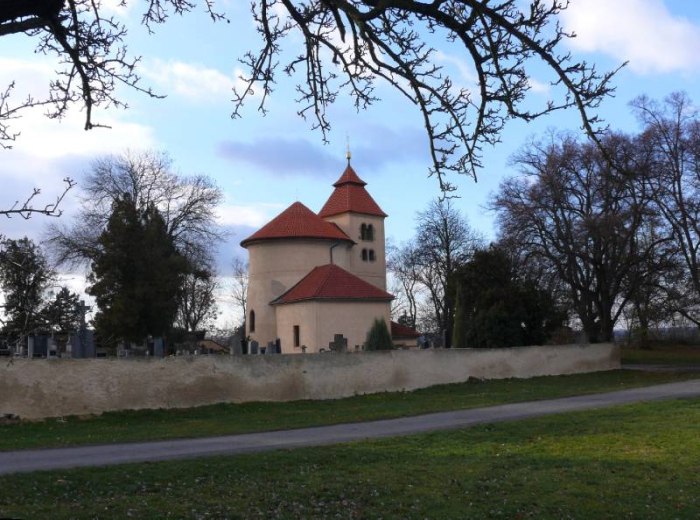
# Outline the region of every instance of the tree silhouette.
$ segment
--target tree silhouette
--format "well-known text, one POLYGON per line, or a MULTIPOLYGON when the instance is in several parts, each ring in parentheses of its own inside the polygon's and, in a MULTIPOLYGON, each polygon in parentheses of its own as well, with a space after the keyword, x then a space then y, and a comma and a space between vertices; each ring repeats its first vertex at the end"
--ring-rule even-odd
MULTIPOLYGON (((556 20, 569 3, 565 0, 542 1, 436 0, 427 3, 416 0, 261 0, 251 3, 251 12, 263 43, 241 58, 247 69, 244 88, 235 91, 233 113, 237 117, 245 100, 256 90, 262 91, 258 109, 264 113, 279 72, 296 77, 300 116, 309 117, 325 138, 330 125, 326 110, 342 94, 349 95, 359 110, 377 101, 376 82, 386 83, 417 107, 426 130, 433 165, 431 172, 436 175, 443 190, 454 189, 446 174, 457 172, 476 176, 483 146, 496 143, 507 120, 515 118, 531 120, 549 112, 572 107, 580 113, 583 128, 596 139, 599 121, 591 112, 613 90, 609 83, 614 72, 598 73, 594 67, 561 51, 561 42, 573 36, 564 32, 556 20), (460 84, 437 60, 437 47, 445 48, 469 65, 476 79, 473 89, 460 84), (535 108, 527 94, 533 86, 527 68, 536 63, 544 64, 554 91, 543 105, 535 108)), ((100 125, 93 117, 94 106, 126 106, 116 95, 115 87, 121 83, 156 97, 156 93, 140 85, 137 60, 125 47, 126 26, 106 13, 100 0, 0 0, 0 35, 25 33, 37 41, 36 52, 55 56, 59 67, 48 94, 39 100, 29 97, 12 106, 8 100, 15 83, 9 84, 0 100, 0 142, 8 143, 15 138, 7 123, 26 107, 45 105, 50 117, 62 117, 73 103, 83 106, 86 130, 100 125)), ((141 20, 149 29, 168 20, 171 14, 182 14, 196 8, 195 0, 149 0, 141 20)), ((213 0, 200 3, 213 20, 226 20, 223 2, 215 8, 213 0)))

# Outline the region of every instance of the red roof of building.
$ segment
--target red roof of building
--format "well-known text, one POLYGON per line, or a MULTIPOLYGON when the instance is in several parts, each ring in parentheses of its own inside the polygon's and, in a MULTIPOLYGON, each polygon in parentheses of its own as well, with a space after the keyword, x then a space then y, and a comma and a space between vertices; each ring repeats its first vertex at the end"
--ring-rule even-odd
POLYGON ((319 213, 319 216, 323 218, 348 212, 358 213, 383 217, 387 216, 364 188, 366 184, 357 174, 349 164, 339 179, 333 185, 335 189, 319 213))
POLYGON ((295 202, 284 211, 253 234, 241 242, 241 246, 246 247, 251 243, 262 240, 293 238, 312 238, 319 239, 352 241, 337 225, 323 220, 311 210, 299 202, 295 202))
POLYGON ((392 338, 418 338, 421 334, 411 327, 405 326, 391 320, 391 334, 392 338))
POLYGON ((334 264, 328 264, 316 267, 300 281, 285 293, 270 303, 274 305, 310 300, 362 300, 389 301, 393 299, 392 295, 365 281, 334 264))

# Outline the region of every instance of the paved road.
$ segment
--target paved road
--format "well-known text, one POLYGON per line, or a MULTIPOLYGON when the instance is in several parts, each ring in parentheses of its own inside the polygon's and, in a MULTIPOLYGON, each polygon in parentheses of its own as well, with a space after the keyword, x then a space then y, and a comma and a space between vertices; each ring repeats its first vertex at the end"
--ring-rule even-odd
POLYGON ((674 383, 608 393, 512 404, 466 410, 436 413, 404 418, 281 431, 204 438, 138 443, 115 444, 69 448, 0 452, 0 474, 5 474, 86 466, 101 466, 127 463, 190 458, 217 455, 229 455, 319 445, 326 445, 372 438, 406 435, 438 430, 457 429, 479 424, 516 420, 571 411, 594 409, 637 402, 700 396, 700 379, 674 383))

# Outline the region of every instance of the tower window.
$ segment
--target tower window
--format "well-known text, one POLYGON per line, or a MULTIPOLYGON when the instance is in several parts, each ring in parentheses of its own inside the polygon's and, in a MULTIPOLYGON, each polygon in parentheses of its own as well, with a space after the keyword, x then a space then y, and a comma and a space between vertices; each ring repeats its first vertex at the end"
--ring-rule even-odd
POLYGON ((360 227, 360 236, 361 240, 370 241, 374 241, 374 229, 372 224, 362 223, 360 227))
POLYGON ((368 250, 366 249, 362 249, 362 253, 361 253, 363 262, 368 260, 368 250))
POLYGON ((249 332, 255 332, 255 314, 254 310, 251 310, 249 314, 249 332))
POLYGON ((370 249, 368 253, 369 261, 373 261, 372 262, 376 260, 375 253, 373 249, 370 249))
POLYGON ((300 345, 300 326, 298 325, 294 325, 293 328, 293 333, 294 339, 293 337, 294 343, 294 347, 299 347, 300 345))

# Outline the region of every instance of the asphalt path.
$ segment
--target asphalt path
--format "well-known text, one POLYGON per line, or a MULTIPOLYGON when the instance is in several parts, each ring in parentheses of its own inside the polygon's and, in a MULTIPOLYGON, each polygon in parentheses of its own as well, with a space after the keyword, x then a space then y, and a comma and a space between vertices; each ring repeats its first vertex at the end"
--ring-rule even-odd
POLYGON ((587 410, 640 402, 696 397, 700 396, 700 379, 599 394, 510 404, 465 410, 435 413, 395 419, 298 429, 213 437, 150 442, 84 446, 78 447, 0 452, 0 474, 143 462, 149 462, 220 455, 229 455, 312 446, 320 446, 376 438, 408 435, 439 430, 459 429, 481 424, 510 421, 580 410, 587 410))

